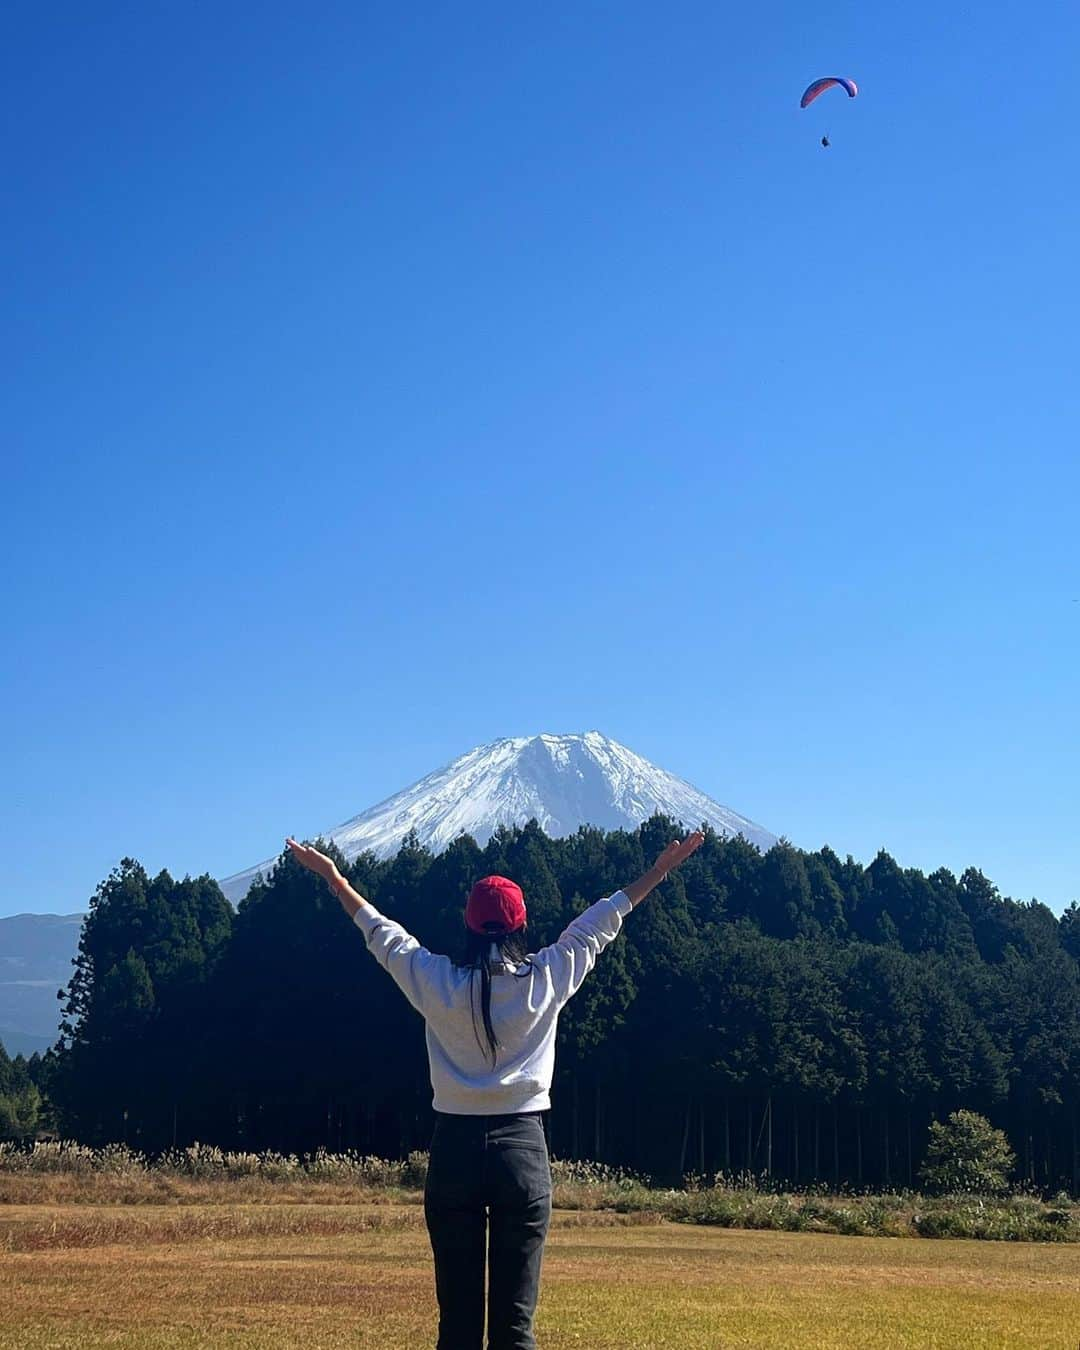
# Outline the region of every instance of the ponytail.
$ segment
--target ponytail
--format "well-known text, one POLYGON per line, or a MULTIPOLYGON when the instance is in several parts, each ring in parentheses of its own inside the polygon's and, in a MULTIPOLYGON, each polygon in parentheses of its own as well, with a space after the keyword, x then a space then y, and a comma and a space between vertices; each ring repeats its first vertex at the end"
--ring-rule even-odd
POLYGON ((491 991, 492 967, 501 964, 519 965, 525 958, 525 940, 526 930, 523 926, 511 932, 490 932, 479 935, 467 929, 463 955, 455 964, 469 969, 470 1001, 474 1030, 478 1042, 495 1067, 500 1043, 494 1028, 491 1015, 491 991), (480 979, 480 1017, 478 1020, 475 996, 477 973, 480 979))

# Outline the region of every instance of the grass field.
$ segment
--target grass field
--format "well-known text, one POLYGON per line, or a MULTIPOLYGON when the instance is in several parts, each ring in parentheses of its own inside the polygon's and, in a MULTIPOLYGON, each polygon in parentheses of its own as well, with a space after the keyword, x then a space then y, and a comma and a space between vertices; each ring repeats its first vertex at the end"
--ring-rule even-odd
MULTIPOLYGON (((1080 1347, 1080 1250, 1075 1245, 877 1238, 705 1228, 604 1213, 556 1213, 547 1251, 537 1333, 543 1350, 571 1347, 844 1347, 1026 1347, 1080 1347)), ((417 1350, 433 1345, 436 1315, 430 1255, 418 1205, 261 1204, 131 1205, 3 1205, 0 1220, 0 1346, 29 1350, 75 1347, 159 1348, 220 1346, 238 1349, 372 1347, 417 1350)))

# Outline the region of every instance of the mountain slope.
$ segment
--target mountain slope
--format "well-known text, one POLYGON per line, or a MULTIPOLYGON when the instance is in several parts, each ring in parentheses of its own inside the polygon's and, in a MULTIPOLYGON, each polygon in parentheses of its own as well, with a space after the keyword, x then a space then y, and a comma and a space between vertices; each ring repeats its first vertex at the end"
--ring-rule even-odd
POLYGON ((62 1008, 56 994, 72 977, 72 961, 77 951, 84 914, 20 914, 0 919, 0 1040, 11 1055, 43 1050, 57 1039, 62 1008))
MULTIPOLYGON (((524 824, 533 816, 553 838, 573 833, 582 823, 609 829, 635 827, 659 810, 693 829, 704 821, 726 836, 740 833, 764 850, 776 841, 772 834, 620 744, 594 731, 581 735, 543 735, 504 739, 476 748, 395 795, 323 834, 350 860, 365 849, 382 858, 394 855, 408 831, 415 829, 421 842, 437 853, 463 832, 471 834, 482 847, 499 824, 524 824)), ((277 859, 271 859, 221 881, 224 894, 234 902, 241 899, 260 871, 268 876, 277 859)))

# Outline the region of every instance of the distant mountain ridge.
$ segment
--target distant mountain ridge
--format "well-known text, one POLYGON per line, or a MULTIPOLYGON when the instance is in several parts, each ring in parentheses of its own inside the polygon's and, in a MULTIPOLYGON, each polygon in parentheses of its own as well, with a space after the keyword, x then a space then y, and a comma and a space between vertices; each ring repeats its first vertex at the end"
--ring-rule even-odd
POLYGON ((72 975, 72 961, 77 952, 83 914, 26 914, 0 918, 0 1041, 10 1055, 43 1051, 57 1039, 61 1008, 56 992, 67 985, 72 975))
MULTIPOLYGON (((411 829, 432 852, 440 852, 462 833, 469 833, 482 847, 499 825, 523 825, 534 816, 548 835, 561 838, 587 823, 607 830, 636 827, 659 810, 691 828, 707 822, 724 837, 740 834, 765 851, 777 841, 775 835, 596 730, 581 734, 549 734, 501 739, 476 748, 335 828, 320 832, 350 860, 367 849, 382 859, 393 855, 411 829)), ((268 877, 276 861, 274 857, 219 882, 225 896, 235 903, 243 897, 260 872, 268 877)))

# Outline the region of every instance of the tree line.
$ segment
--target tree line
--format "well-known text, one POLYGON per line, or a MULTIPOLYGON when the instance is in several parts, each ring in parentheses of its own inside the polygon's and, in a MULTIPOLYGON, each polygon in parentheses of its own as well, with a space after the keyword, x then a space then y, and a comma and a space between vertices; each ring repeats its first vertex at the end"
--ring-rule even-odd
MULTIPOLYGON (((1004 898, 982 873, 905 869, 883 851, 866 867, 831 850, 803 851, 782 840, 767 852, 706 827, 704 845, 631 915, 561 1019, 550 1128, 554 1153, 626 1166, 672 1181, 689 1172, 746 1171, 799 1185, 815 1181, 862 1186, 914 1185, 932 1121, 960 1108, 982 1113, 1009 1136, 1021 1180, 1080 1193, 1080 905, 1057 917, 1044 904, 1004 898)), ((85 920, 57 1047, 18 1068, 46 1098, 60 1134, 89 1143, 123 1141, 150 1152, 198 1140, 231 1149, 309 1152, 321 1146, 397 1157, 428 1144, 432 1119, 422 1021, 374 961, 332 894, 286 852, 233 911, 212 877, 151 876, 128 857, 98 887, 85 920)), ((583 828, 553 840, 535 823, 497 830, 483 849, 465 834, 434 856, 411 834, 391 860, 362 854, 349 865, 333 846, 318 840, 359 891, 433 950, 454 953, 461 943, 463 902, 474 879, 493 872, 512 876, 526 891, 532 949, 552 941, 577 912, 638 876, 679 828, 657 815, 634 831, 583 828)))

